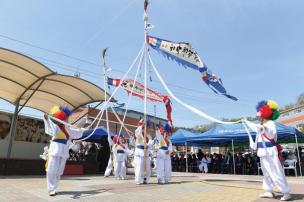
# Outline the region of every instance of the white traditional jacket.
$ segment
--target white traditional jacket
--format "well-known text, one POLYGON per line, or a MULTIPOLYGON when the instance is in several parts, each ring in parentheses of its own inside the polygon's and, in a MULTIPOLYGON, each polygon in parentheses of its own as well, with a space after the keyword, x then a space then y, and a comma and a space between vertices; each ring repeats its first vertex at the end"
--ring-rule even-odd
POLYGON ((44 118, 45 129, 45 133, 51 136, 52 136, 52 138, 49 149, 49 153, 48 154, 52 156, 57 156, 65 158, 69 158, 69 145, 71 145, 73 139, 77 139, 82 137, 83 133, 84 132, 80 129, 76 129, 65 126, 64 126, 69 136, 68 140, 66 136, 62 131, 57 124, 53 123, 49 118, 47 119, 44 118))

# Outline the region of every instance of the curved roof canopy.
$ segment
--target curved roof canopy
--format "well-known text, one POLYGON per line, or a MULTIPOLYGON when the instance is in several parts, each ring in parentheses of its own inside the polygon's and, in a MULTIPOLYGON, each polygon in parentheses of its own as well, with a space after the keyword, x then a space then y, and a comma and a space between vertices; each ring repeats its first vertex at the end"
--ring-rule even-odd
MULTIPOLYGON (((37 61, 27 56, 4 48, 0 48, 0 98, 1 98, 13 104, 17 104, 19 100, 20 105, 37 109, 44 112, 48 112, 55 105, 67 105, 73 110, 90 103, 100 101, 104 101, 105 95, 105 91, 96 85, 88 81, 76 77, 58 74, 37 61)), ((107 99, 110 97, 107 93, 107 99)))

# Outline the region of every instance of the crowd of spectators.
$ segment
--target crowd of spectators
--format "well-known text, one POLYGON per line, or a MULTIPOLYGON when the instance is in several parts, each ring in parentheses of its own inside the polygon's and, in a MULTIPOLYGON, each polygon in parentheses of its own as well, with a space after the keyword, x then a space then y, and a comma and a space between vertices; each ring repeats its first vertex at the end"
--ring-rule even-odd
POLYGON ((85 142, 79 142, 72 146, 72 147, 70 150, 70 156, 68 160, 71 161, 96 161, 98 157, 98 152, 100 148, 101 145, 97 143, 85 142))
MULTIPOLYGON (((200 149, 197 153, 192 153, 188 154, 187 162, 188 164, 188 172, 202 172, 199 165, 201 164, 203 160, 207 163, 208 169, 208 173, 220 173, 231 174, 234 172, 233 163, 233 158, 231 153, 229 151, 226 155, 222 154, 212 153, 214 154, 204 154, 200 149)), ((248 175, 257 174, 257 163, 260 161, 256 155, 252 155, 248 153, 244 154, 240 154, 235 155, 235 164, 236 174, 246 174, 248 175)), ((186 172, 186 158, 184 154, 180 153, 180 154, 177 153, 172 156, 172 165, 173 171, 186 172)))
MULTIPOLYGON (((184 153, 180 152, 175 153, 171 155, 172 165, 172 171, 179 172, 186 172, 186 161, 188 164, 188 172, 196 172, 194 173, 204 172, 220 174, 234 174, 233 158, 232 153, 228 152, 225 154, 214 153, 212 154, 205 154, 200 150, 196 153, 189 153, 187 160, 184 153), (206 168, 204 168, 203 164, 206 164, 206 168)), ((106 138, 104 142, 98 143, 85 142, 77 143, 70 151, 70 161, 89 162, 99 162, 101 171, 105 170, 108 162, 110 150, 106 138)), ((260 161, 259 157, 255 154, 245 152, 235 154, 234 158, 235 168, 235 173, 241 175, 257 175, 260 161)), ((285 163, 292 161, 299 162, 294 152, 288 151, 283 153, 285 163)), ((304 154, 300 150, 302 166, 302 171, 304 167, 304 154)), ((287 173, 294 175, 294 172, 287 173)))
POLYGON ((106 138, 102 138, 100 142, 98 143, 87 142, 83 141, 81 142, 77 142, 75 145, 71 147, 70 152, 70 156, 68 160, 70 161, 85 162, 91 163, 100 165, 99 166, 99 170, 100 172, 104 172, 107 166, 110 155, 110 148, 106 138))
MULTIPOLYGON (((202 169, 202 164, 207 163, 207 173, 230 174, 234 174, 233 157, 229 151, 225 154, 220 154, 216 153, 210 154, 205 154, 200 150, 196 153, 189 153, 186 160, 186 157, 184 153, 176 153, 171 156, 172 160, 172 170, 178 172, 186 172, 186 162, 188 163, 188 172, 206 172, 206 170, 202 169)), ((246 152, 244 153, 239 153, 235 154, 234 158, 235 166, 235 173, 245 175, 258 175, 258 169, 260 161, 259 157, 255 154, 250 153, 246 152)), ((285 152, 284 155, 285 164, 289 160, 294 160, 295 162, 299 162, 295 154, 291 152, 285 152)), ((301 156, 302 167, 304 163, 304 155, 301 156)))

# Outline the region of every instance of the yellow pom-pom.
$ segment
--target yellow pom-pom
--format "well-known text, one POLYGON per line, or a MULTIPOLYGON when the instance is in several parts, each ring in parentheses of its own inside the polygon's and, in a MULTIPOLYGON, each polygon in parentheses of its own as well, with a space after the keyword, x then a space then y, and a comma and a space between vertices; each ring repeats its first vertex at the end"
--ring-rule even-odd
POLYGON ((55 106, 51 109, 50 114, 52 115, 60 111, 60 110, 59 106, 55 106))
POLYGON ((268 100, 267 105, 273 110, 277 110, 278 108, 278 103, 273 100, 268 100))

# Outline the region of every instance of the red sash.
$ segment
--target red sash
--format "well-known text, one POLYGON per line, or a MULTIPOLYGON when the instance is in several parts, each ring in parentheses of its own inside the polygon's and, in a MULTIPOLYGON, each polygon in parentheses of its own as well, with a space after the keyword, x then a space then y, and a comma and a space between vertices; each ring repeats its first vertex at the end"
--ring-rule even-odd
POLYGON ((279 144, 275 142, 275 140, 268 137, 267 136, 266 134, 262 134, 263 138, 264 137, 274 145, 276 145, 278 153, 278 157, 282 166, 284 165, 284 160, 282 152, 282 146, 279 144))
POLYGON ((66 130, 65 126, 60 124, 58 124, 58 125, 60 129, 65 135, 66 139, 69 140, 69 135, 67 131, 66 130))

